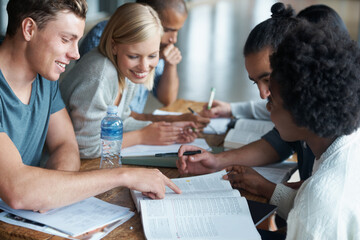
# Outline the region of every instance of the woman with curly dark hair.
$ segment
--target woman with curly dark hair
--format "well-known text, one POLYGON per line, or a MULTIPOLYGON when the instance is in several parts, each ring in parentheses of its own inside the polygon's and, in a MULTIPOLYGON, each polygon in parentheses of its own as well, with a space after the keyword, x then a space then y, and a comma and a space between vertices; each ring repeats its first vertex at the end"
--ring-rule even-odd
POLYGON ((283 139, 287 141, 295 141, 302 140, 306 142, 314 153, 316 159, 314 165, 312 177, 305 181, 297 192, 289 194, 286 187, 281 183, 276 186, 277 190, 271 197, 271 203, 279 206, 278 213, 287 218, 288 227, 287 232, 287 239, 360 239, 360 207, 358 203, 360 196, 360 188, 353 185, 360 182, 360 133, 358 129, 360 125, 360 51, 356 43, 351 41, 349 37, 336 31, 331 27, 311 25, 304 22, 299 25, 280 45, 276 53, 272 55, 270 62, 273 70, 271 75, 270 86, 271 95, 267 106, 271 113, 271 118, 283 139))

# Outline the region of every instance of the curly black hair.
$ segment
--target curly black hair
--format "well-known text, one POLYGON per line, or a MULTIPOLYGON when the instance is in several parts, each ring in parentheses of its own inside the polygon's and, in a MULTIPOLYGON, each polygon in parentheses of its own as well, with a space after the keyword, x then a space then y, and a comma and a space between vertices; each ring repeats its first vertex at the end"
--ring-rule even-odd
POLYGON ((271 81, 277 81, 279 86, 279 91, 284 103, 284 108, 290 111, 296 124, 307 128, 320 137, 336 137, 349 134, 356 130, 360 124, 360 50, 356 43, 338 29, 324 25, 316 25, 303 21, 292 31, 289 34, 279 46, 277 52, 270 57, 270 63, 273 70, 271 76, 271 81))

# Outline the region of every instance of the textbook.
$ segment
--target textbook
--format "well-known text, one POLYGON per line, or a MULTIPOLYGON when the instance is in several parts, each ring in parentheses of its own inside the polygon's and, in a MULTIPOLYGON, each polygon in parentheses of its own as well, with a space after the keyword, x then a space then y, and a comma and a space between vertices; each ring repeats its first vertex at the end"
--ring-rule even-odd
MULTIPOLYGON (((0 199, 0 208, 6 212, 34 222, 39 226, 43 226, 46 225, 46 227, 41 229, 47 230, 51 234, 59 235, 54 231, 60 232, 69 238, 75 238, 93 231, 106 234, 110 231, 104 231, 104 228, 113 229, 126 221, 131 218, 134 214, 129 208, 122 207, 117 205, 111 204, 94 197, 89 198, 70 205, 55 209, 50 210, 44 213, 35 212, 30 210, 16 210, 11 208, 4 202, 0 199)), ((16 222, 8 220, 5 222, 11 222, 12 225, 16 222)), ((39 228, 35 230, 41 230, 39 228)), ((29 227, 28 225, 24 227, 29 227)))
POLYGON ((144 232, 147 239, 245 239, 249 240, 254 239, 261 239, 252 220, 248 204, 246 199, 240 195, 239 191, 232 188, 230 182, 222 179, 221 177, 227 173, 223 170, 215 173, 192 177, 171 179, 182 190, 182 194, 175 194, 171 189, 167 188, 165 198, 161 200, 152 200, 144 196, 138 191, 131 190, 131 194, 137 209, 141 212, 141 216, 144 232))
POLYGON ((233 129, 230 129, 225 138, 224 143, 224 147, 228 149, 235 149, 260 139, 266 133, 273 129, 274 125, 271 121, 262 120, 246 119, 238 119, 233 129))

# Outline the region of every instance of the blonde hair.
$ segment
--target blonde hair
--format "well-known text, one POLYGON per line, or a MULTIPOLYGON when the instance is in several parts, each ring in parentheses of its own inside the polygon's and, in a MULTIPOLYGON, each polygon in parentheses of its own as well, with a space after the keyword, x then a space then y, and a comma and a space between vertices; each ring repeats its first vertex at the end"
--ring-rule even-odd
MULTIPOLYGON (((115 55, 113 55, 112 48, 112 40, 116 44, 133 44, 145 41, 156 34, 160 36, 163 34, 163 29, 157 13, 149 6, 136 3, 126 3, 119 7, 110 19, 105 28, 101 37, 98 49, 105 56, 113 63, 117 70, 120 89, 121 92, 125 86, 125 77, 118 68, 115 55)), ((155 67, 149 74, 144 84, 144 85, 148 90, 152 89, 154 81, 155 67)))

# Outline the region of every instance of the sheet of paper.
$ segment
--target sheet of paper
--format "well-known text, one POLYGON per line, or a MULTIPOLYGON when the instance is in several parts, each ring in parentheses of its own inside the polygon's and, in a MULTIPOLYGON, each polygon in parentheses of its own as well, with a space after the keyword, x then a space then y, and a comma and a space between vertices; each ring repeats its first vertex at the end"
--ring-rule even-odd
POLYGON ((141 201, 142 217, 143 227, 147 240, 158 239, 199 239, 200 235, 202 239, 243 239, 250 240, 261 239, 257 231, 251 218, 250 212, 245 198, 241 197, 229 197, 225 198, 201 198, 179 199, 169 199, 149 201, 141 201))
POLYGON ((74 238, 66 234, 45 225, 28 220, 12 214, 7 212, 0 212, 0 221, 6 222, 6 223, 38 231, 53 235, 59 236, 64 238, 73 239, 99 240, 102 239, 113 230, 131 218, 134 214, 134 212, 129 211, 128 215, 120 220, 100 228, 98 231, 93 231, 90 233, 86 233, 83 235, 78 236, 74 238))
POLYGON ((255 170, 268 180, 274 183, 280 183, 285 182, 289 179, 291 175, 297 168, 297 162, 288 161, 284 161, 284 162, 258 167, 253 167, 255 170))
MULTIPOLYGON (((230 123, 231 119, 229 118, 212 118, 211 120, 210 118, 210 123, 204 128, 203 132, 206 134, 219 134, 217 135, 225 134, 228 128, 228 124, 230 123)), ((153 113, 155 115, 181 115, 181 113, 177 112, 170 112, 156 109, 153 113)))
POLYGON ((24 218, 30 220, 46 225, 71 236, 77 236, 98 228, 119 220, 127 216, 129 212, 129 208, 122 207, 117 205, 111 204, 93 197, 81 201, 61 208, 51 210, 45 213, 40 213, 28 210, 15 210, 9 207, 6 203, 1 200, 0 203, 0 208, 5 211, 24 218))
POLYGON ((122 149, 121 155, 124 157, 137 156, 153 156, 157 153, 177 152, 181 145, 193 145, 202 148, 206 150, 211 150, 210 146, 206 143, 205 139, 200 138, 196 138, 193 142, 185 144, 160 145, 137 145, 122 149))

